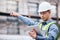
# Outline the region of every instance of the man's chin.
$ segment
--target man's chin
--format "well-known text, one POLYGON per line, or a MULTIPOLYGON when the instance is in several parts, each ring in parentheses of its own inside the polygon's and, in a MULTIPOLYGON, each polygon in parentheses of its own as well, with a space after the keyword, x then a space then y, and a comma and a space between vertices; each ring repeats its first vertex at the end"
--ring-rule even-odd
POLYGON ((41 19, 44 21, 46 21, 46 19, 41 19))

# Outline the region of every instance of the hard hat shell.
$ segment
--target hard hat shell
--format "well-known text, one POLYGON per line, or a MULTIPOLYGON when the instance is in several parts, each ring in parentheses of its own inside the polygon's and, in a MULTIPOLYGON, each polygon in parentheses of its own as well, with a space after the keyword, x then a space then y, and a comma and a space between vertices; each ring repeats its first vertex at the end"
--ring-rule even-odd
POLYGON ((48 2, 43 2, 39 5, 39 9, 38 12, 41 12, 46 11, 51 9, 51 4, 48 2))

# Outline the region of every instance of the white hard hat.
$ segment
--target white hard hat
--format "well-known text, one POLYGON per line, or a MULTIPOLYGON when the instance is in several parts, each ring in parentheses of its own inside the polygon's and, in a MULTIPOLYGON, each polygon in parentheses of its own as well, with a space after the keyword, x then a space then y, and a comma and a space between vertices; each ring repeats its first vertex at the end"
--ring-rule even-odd
POLYGON ((47 2, 43 2, 39 5, 39 9, 38 12, 41 12, 46 11, 51 9, 51 4, 47 2))

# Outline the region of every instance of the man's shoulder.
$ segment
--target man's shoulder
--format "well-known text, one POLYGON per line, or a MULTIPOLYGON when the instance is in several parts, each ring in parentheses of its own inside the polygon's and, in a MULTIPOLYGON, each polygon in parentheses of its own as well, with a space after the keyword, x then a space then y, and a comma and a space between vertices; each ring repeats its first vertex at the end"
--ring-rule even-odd
POLYGON ((50 28, 57 29, 58 29, 58 27, 56 23, 55 23, 51 25, 50 28))

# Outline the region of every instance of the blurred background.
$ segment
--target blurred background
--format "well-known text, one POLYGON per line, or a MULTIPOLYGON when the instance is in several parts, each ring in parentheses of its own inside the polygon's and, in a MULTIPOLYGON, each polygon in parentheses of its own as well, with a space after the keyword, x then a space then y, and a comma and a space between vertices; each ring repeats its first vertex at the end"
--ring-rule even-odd
POLYGON ((39 22, 39 18, 38 13, 39 5, 42 1, 46 1, 51 3, 53 7, 51 11, 52 14, 51 15, 52 19, 56 22, 57 22, 57 23, 59 26, 60 29, 60 0, 0 0, 0 34, 7 35, 27 35, 25 36, 29 35, 27 33, 28 28, 27 31, 25 27, 27 27, 27 25, 25 25, 22 21, 17 19, 16 17, 12 17, 8 15, 1 15, 1 13, 6 14, 10 14, 11 11, 13 11, 17 12, 22 15, 30 18, 34 21, 37 22, 39 22))

